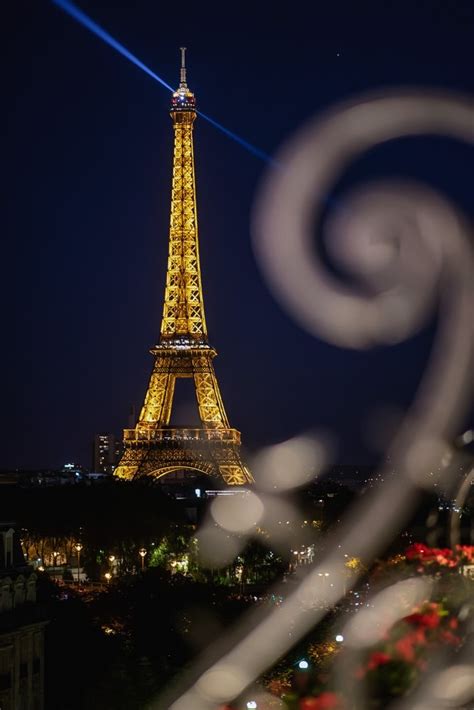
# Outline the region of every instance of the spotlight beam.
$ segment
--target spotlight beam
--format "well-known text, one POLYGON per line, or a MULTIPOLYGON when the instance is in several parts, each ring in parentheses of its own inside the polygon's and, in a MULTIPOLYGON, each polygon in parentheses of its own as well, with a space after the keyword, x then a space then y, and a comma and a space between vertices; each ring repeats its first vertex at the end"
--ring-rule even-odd
MULTIPOLYGON (((105 30, 72 2, 69 0, 51 0, 53 4, 59 8, 119 53, 144 72, 171 92, 174 92, 174 88, 148 67, 126 48, 115 39, 105 30)), ((248 151, 265 162, 272 164, 272 159, 266 153, 231 131, 204 113, 197 111, 200 116, 220 131, 243 147, 248 151)))
POLYGON ((52 0, 53 4, 60 8, 102 40, 125 57, 135 65, 173 93, 174 89, 170 85, 145 65, 107 32, 75 5, 67 0, 52 0))
POLYGON ((251 144, 216 121, 209 116, 197 110, 198 115, 207 121, 213 126, 235 141, 251 153, 265 162, 274 166, 276 165, 272 158, 262 150, 251 144))

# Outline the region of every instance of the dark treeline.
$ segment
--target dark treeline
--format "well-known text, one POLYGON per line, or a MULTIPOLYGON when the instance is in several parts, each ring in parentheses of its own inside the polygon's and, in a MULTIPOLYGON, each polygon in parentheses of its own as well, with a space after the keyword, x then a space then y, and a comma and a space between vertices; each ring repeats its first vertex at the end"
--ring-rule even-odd
POLYGON ((0 518, 15 521, 19 527, 30 528, 47 535, 80 535, 81 529, 99 529, 105 536, 108 532, 112 539, 117 532, 129 531, 130 536, 139 535, 156 535, 168 528, 171 522, 185 522, 185 511, 174 499, 168 496, 157 486, 112 482, 84 485, 23 488, 12 486, 5 486, 0 489, 0 518))
POLYGON ((145 707, 190 660, 211 642, 248 607, 249 601, 230 596, 224 587, 197 583, 180 575, 171 575, 160 568, 146 570, 144 574, 120 578, 106 590, 87 599, 76 594, 73 588, 68 590, 68 598, 60 597, 59 587, 50 582, 45 572, 39 576, 40 595, 49 621, 46 632, 46 707, 50 710, 79 710, 83 708, 102 710, 138 710, 145 707))

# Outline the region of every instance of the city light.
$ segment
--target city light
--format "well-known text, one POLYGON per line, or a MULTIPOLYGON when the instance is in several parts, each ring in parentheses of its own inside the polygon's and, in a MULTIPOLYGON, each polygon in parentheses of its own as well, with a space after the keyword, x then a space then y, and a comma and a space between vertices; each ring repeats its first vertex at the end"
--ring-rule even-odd
POLYGON ((139 554, 141 558, 141 570, 143 573, 144 569, 144 560, 147 553, 147 551, 144 547, 139 550, 139 554))
POLYGON ((77 583, 79 586, 80 580, 80 553, 83 547, 81 543, 77 542, 74 546, 75 549, 77 553, 77 583))
POLYGON ((341 643, 345 640, 344 639, 343 635, 339 634, 338 633, 335 637, 336 642, 341 643))
POLYGON ((307 660, 303 659, 298 662, 298 668, 302 670, 306 670, 309 668, 309 664, 307 660))

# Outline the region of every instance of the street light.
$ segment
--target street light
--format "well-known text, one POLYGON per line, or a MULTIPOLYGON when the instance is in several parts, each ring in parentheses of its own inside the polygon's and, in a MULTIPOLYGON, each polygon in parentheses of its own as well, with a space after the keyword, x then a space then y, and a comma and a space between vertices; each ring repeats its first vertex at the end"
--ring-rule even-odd
POLYGON ((83 547, 81 543, 76 543, 75 548, 77 552, 77 582, 79 586, 80 580, 80 553, 83 547))
POLYGON ((109 584, 112 576, 110 572, 106 572, 108 573, 105 573, 104 577, 106 578, 107 582, 107 584, 109 584))
POLYGON ((141 570, 143 573, 144 569, 144 559, 147 553, 147 550, 143 548, 142 547, 139 551, 139 554, 141 558, 141 570))

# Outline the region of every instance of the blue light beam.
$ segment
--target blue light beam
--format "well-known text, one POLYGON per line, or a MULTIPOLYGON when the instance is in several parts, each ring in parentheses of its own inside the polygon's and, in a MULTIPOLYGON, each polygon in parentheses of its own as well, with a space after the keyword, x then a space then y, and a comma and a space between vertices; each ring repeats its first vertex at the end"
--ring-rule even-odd
POLYGON ((60 8, 97 36, 154 79, 172 92, 175 90, 166 82, 145 65, 136 57, 75 5, 67 0, 52 0, 53 4, 60 8))
POLYGON ((245 140, 220 124, 209 116, 197 110, 198 114, 212 125, 242 146, 251 153, 257 157, 270 164, 276 167, 276 164, 270 156, 260 149, 245 140))
MULTIPOLYGON (((142 62, 126 48, 116 40, 105 30, 73 3, 68 0, 51 0, 54 5, 58 7, 110 46, 152 78, 173 93, 174 89, 165 81, 142 62)), ((204 113, 197 111, 198 114, 216 128, 235 141, 255 156, 270 164, 274 164, 270 156, 261 150, 228 129, 204 113)))

